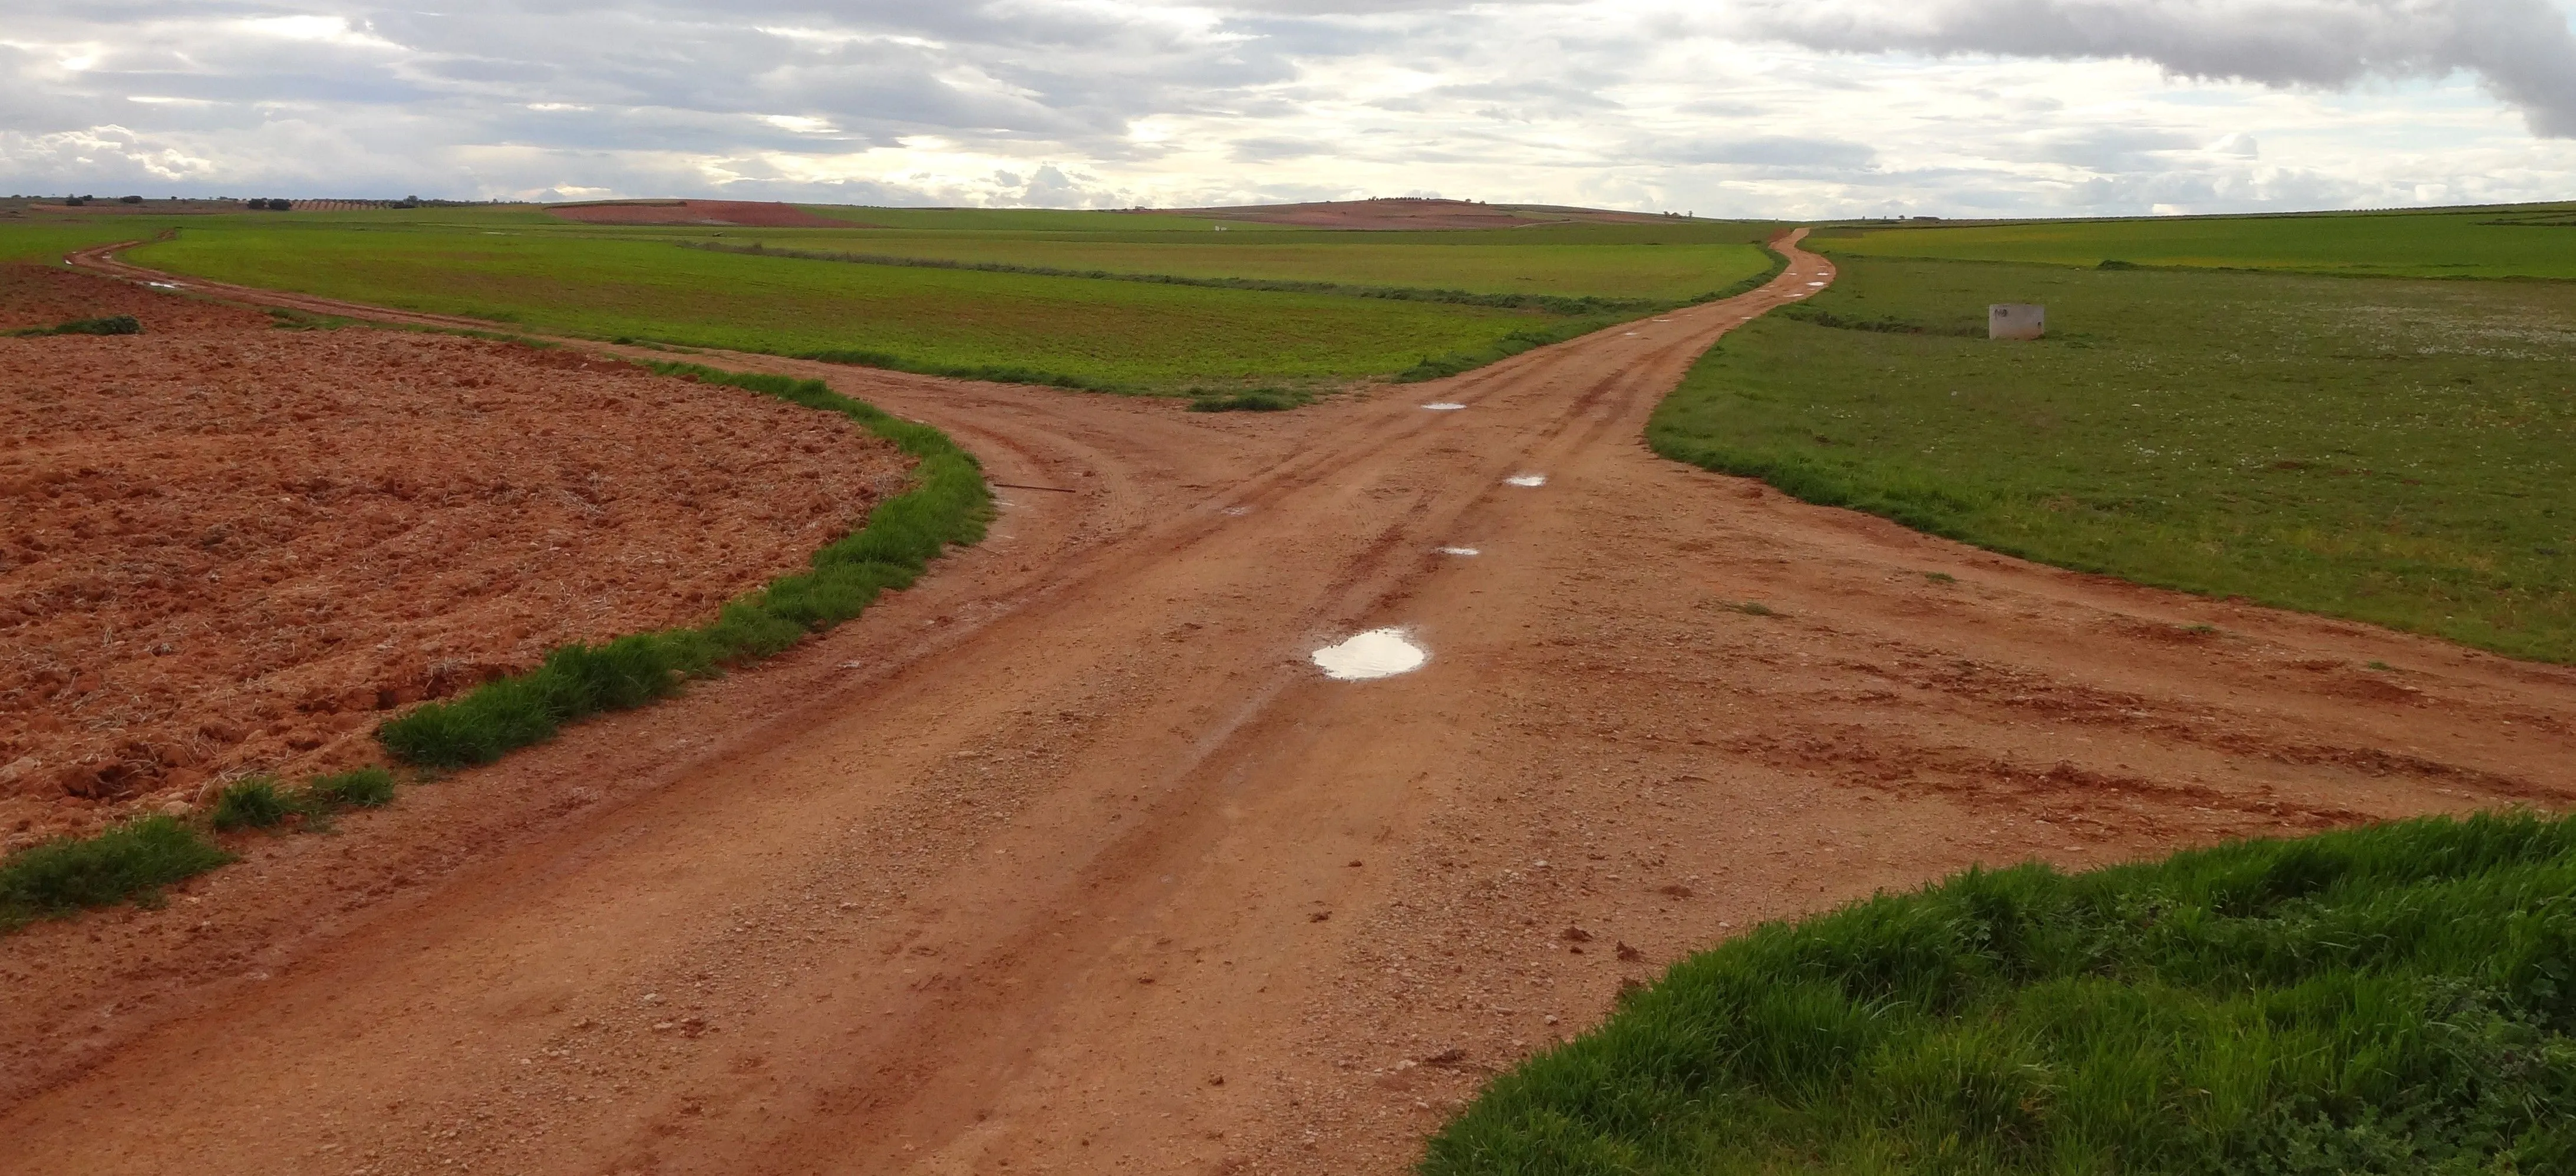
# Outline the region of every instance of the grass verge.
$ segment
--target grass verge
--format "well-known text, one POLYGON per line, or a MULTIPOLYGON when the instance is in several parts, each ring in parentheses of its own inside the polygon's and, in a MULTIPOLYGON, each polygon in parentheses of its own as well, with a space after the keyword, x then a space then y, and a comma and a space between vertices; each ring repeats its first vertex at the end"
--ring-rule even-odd
POLYGON ((689 364, 655 363, 656 372, 738 387, 851 418, 919 460, 912 490, 879 503, 861 528, 814 553, 808 571, 784 576, 723 606, 714 622, 701 626, 635 634, 595 646, 576 643, 553 650, 537 669, 489 682, 457 698, 423 705, 378 727, 378 740, 401 761, 430 768, 489 763, 512 750, 550 738, 562 725, 594 714, 632 708, 676 692, 686 680, 781 652, 806 636, 857 616, 885 589, 908 587, 948 545, 978 542, 990 515, 990 495, 975 459, 937 430, 834 393, 820 381, 725 372, 689 364))
POLYGON ((23 328, 1 333, 14 337, 28 337, 74 335, 132 335, 141 333, 140 321, 128 314, 102 317, 70 320, 51 327, 23 328))
POLYGON ((2210 1174, 2450 1173, 2495 1176, 2576 1168, 2576 819, 2487 815, 2416 820, 2295 840, 2248 842, 2069 876, 2042 865, 1963 873, 1915 893, 1878 897, 1795 923, 1775 923, 1680 963, 1596 1030, 1501 1077, 1432 1141, 1421 1172, 1564 1176, 1751 1173, 2210 1174))
POLYGON ((1872 512, 1919 529, 2058 566, 2410 629, 2520 657, 2576 663, 2576 403, 2565 395, 2576 283, 2331 278, 2241 271, 2123 270, 1845 257, 1839 281, 1808 302, 1750 322, 1704 356, 1648 423, 1647 440, 1663 456, 1765 481, 1807 501, 1872 512), (1996 342, 1981 337, 1987 303, 2046 302, 2053 333, 2041 342, 1996 342))
POLYGON ((153 815, 132 820, 86 838, 62 838, 23 850, 0 862, 0 932, 12 931, 38 918, 67 916, 81 909, 132 900, 149 904, 163 887, 232 860, 233 856, 172 815, 153 815))
MULTIPOLYGON (((85 838, 61 838, 19 852, 0 862, 0 934, 14 930, 38 918, 66 916, 81 910, 130 900, 152 906, 161 888, 235 860, 233 855, 203 836, 197 825, 172 815, 156 814, 131 820, 85 838)), ((379 766, 311 777, 301 789, 287 791, 271 776, 250 777, 225 787, 204 815, 204 824, 219 832, 272 828, 300 816, 308 829, 324 828, 328 816, 347 809, 380 807, 392 801, 397 786, 392 773, 379 766)))

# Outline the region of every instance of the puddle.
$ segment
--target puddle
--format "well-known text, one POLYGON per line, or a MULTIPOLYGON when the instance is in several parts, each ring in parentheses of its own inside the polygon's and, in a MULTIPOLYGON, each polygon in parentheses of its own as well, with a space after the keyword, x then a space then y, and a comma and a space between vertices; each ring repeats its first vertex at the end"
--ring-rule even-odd
POLYGON ((1522 474, 1508 477, 1504 481, 1510 485, 1522 487, 1534 487, 1543 486, 1547 480, 1546 474, 1522 474))
POLYGON ((1338 680, 1366 680, 1396 675, 1417 669, 1427 661, 1427 652, 1412 642, 1401 629, 1389 627, 1363 632, 1334 645, 1312 652, 1311 659, 1328 677, 1338 680))
POLYGON ((1467 405, 1456 402, 1433 402, 1422 405, 1424 409, 1434 411, 1455 411, 1464 409, 1467 405))
POLYGON ((1250 512, 1251 507, 1238 505, 1224 508, 1221 513, 1231 516, 1243 516, 1250 512))
POLYGON ((1473 557, 1480 554, 1479 548, 1448 546, 1435 549, 1439 554, 1462 557, 1473 557))
POLYGON ((1827 283, 1823 281, 1813 281, 1806 284, 1811 287, 1823 287, 1827 285, 1827 283))
POLYGON ((1633 336, 1639 334, 1639 332, 1633 331, 1627 331, 1622 334, 1629 336, 1633 336))
POLYGON ((154 281, 145 283, 150 287, 159 289, 170 290, 175 290, 183 288, 179 283, 169 282, 154 281))

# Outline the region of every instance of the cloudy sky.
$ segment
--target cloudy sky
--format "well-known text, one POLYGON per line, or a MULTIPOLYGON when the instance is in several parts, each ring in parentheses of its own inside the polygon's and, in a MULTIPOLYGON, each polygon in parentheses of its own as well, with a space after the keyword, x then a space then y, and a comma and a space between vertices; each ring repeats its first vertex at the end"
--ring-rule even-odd
POLYGON ((582 0, 87 0, 18 6, 0 26, 0 192, 469 198, 688 195, 884 204, 1170 206, 1408 194, 1787 217, 1890 214, 2063 215, 2385 206, 2576 198, 2576 0, 1564 0, 1560 2, 1252 0, 1184 5, 1102 0, 631 0, 613 5, 582 0))

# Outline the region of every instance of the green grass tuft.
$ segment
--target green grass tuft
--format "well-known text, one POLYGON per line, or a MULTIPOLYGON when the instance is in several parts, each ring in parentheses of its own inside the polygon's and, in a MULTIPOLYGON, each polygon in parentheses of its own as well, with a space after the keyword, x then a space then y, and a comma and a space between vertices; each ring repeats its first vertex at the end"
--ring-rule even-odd
POLYGON ((303 801, 309 807, 317 809, 342 807, 371 808, 388 805, 394 798, 396 785, 393 775, 382 767, 368 767, 340 773, 314 776, 305 786, 303 801))
POLYGON ((260 776, 241 780, 222 789, 210 814, 210 822, 217 831, 234 831, 253 828, 271 828, 305 811, 296 799, 283 792, 272 777, 260 776))
POLYGON ((2513 815, 2422 819, 2295 840, 2246 842, 2070 876, 2043 865, 1966 872, 1911 894, 1880 896, 1793 923, 1773 923, 1678 964, 1596 1030, 1500 1077, 1429 1144, 1425 1176, 1674 1176, 1722 1173, 2263 1175, 2424 1173, 2490 1176, 2571 1171, 2576 1153, 2576 819, 2513 815))
POLYGON ((1194 389, 1188 410, 1194 412, 1254 411, 1258 412, 1281 411, 1300 407, 1312 400, 1311 396, 1284 389, 1260 388, 1231 393, 1194 389))
POLYGON ((232 856, 174 817, 153 814, 118 825, 85 839, 62 838, 23 850, 0 862, 0 930, 12 930, 37 918, 66 916, 83 908, 109 905, 128 900, 150 903, 159 889, 231 860, 232 856))
POLYGON ((378 727, 378 739, 398 760, 427 767, 457 767, 491 762, 512 750, 551 738, 563 725, 602 712, 630 709, 676 692, 686 680, 781 652, 811 634, 857 616, 887 589, 906 588, 946 547, 980 541, 990 514, 990 492, 973 457, 931 426, 907 421, 833 392, 821 382, 774 375, 727 373, 690 364, 651 364, 657 372, 742 388, 850 417, 917 459, 912 490, 879 503, 861 528, 814 553, 807 571, 786 576, 722 606, 716 619, 704 626, 630 635, 598 646, 574 644, 555 650, 533 671, 487 683, 459 698, 423 705, 378 727))

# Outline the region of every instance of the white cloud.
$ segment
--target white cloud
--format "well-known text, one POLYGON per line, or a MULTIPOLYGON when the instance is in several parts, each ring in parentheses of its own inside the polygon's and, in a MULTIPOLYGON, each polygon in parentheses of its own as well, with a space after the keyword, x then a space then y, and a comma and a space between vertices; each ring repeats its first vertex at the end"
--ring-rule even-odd
POLYGON ((1188 6, 1075 0, 961 0, 948 4, 669 0, 449 0, 433 12, 356 0, 126 0, 13 15, 0 40, 0 189, 460 196, 679 194, 899 203, 1165 205, 1438 191, 1479 198, 1749 214, 2198 211, 2564 197, 2576 174, 2576 127, 2576 44, 2559 0, 1584 0, 1508 3, 1217 0, 1188 6))

